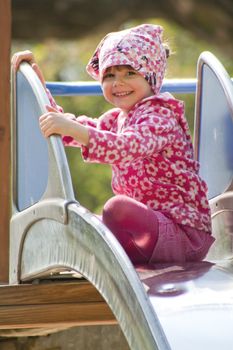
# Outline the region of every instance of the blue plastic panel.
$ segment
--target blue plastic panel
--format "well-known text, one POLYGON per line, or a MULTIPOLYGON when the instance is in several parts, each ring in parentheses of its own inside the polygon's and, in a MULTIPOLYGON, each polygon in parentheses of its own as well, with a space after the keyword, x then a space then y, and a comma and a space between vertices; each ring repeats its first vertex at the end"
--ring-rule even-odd
POLYGON ((220 81, 210 67, 204 64, 202 68, 202 88, 201 97, 199 143, 199 160, 201 164, 200 174, 203 179, 207 182, 209 191, 208 194, 209 199, 210 199, 224 192, 229 186, 231 184, 233 171, 233 123, 227 99, 220 81))
POLYGON ((16 201, 19 212, 35 203, 41 198, 47 186, 48 172, 48 154, 47 143, 40 131, 38 123, 39 117, 42 113, 39 106, 33 91, 30 85, 22 73, 18 71, 16 84, 17 89, 16 108, 17 137, 16 144, 16 151, 17 155, 16 159, 16 171, 17 175, 16 186, 16 201))

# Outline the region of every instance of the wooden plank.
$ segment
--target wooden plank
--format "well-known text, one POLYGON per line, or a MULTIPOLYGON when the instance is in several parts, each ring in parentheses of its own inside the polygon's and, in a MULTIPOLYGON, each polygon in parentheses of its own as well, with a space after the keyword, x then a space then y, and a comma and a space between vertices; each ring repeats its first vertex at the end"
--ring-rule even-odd
POLYGON ((8 262, 9 258, 9 224, 10 202, 10 62, 11 26, 11 0, 1 0, 0 3, 0 78, 0 209, 1 207, 0 223, 0 282, 8 282, 9 266, 8 262))
POLYGON ((0 307, 0 329, 32 328, 43 328, 75 326, 80 325, 114 324, 116 321, 111 311, 106 303, 102 302, 94 303, 73 303, 45 305, 35 305, 0 307))
POLYGON ((75 282, 50 282, 42 284, 30 284, 12 285, 0 286, 0 307, 3 306, 39 304, 55 304, 69 302, 75 302, 79 303, 88 302, 95 302, 99 301, 103 302, 103 298, 95 288, 95 287, 86 281, 79 281, 75 282))
POLYGON ((111 324, 117 323, 116 320, 109 307, 95 288, 88 281, 78 281, 76 282, 51 282, 43 284, 34 284, 10 286, 0 286, 0 330, 10 329, 35 328, 62 328, 80 325, 111 324))

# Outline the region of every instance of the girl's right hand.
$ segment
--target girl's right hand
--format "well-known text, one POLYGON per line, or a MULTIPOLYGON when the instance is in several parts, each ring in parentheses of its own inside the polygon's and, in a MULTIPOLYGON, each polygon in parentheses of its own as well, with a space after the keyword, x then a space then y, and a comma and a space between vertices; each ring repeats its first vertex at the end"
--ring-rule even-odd
POLYGON ((21 62, 25 61, 31 64, 35 63, 35 59, 33 53, 31 51, 27 50, 25 51, 21 51, 14 54, 11 61, 12 65, 13 68, 15 72, 17 71, 21 62))
POLYGON ((35 60, 34 56, 32 52, 28 50, 24 51, 21 51, 14 54, 11 61, 14 72, 16 72, 18 69, 21 63, 21 62, 25 61, 29 63, 32 67, 39 78, 44 87, 45 87, 45 80, 43 75, 39 67, 35 61, 35 60))

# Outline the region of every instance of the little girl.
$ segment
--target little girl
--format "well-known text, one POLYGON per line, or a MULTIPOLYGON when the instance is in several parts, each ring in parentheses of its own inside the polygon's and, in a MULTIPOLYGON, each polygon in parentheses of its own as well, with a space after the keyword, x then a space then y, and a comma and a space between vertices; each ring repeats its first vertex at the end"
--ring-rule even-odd
MULTIPOLYGON (((162 42, 162 27, 157 25, 144 24, 133 28, 108 34, 99 44, 87 66, 87 72, 95 79, 100 81, 105 99, 116 107, 96 119, 83 116, 76 118, 70 114, 60 112, 54 101, 50 97, 53 107, 47 107, 48 112, 40 117, 41 129, 45 137, 55 134, 65 135, 62 140, 66 146, 80 146, 84 161, 110 164, 112 168, 112 188, 115 196, 107 201, 103 209, 102 220, 117 238, 134 264, 142 263, 199 261, 205 257, 214 239, 211 235, 211 226, 210 211, 206 194, 207 186, 198 176, 199 164, 193 159, 193 148, 187 122, 184 115, 184 104, 168 93, 159 93, 165 73, 168 50, 162 42)), ((31 53, 26 52, 13 56, 13 64, 16 70, 20 61, 26 60, 32 63, 39 76, 43 79, 31 53)))

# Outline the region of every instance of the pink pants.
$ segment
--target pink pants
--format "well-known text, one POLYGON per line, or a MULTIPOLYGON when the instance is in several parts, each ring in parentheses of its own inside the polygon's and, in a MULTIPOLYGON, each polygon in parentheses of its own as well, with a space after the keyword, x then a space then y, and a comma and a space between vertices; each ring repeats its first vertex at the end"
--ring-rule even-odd
POLYGON ((160 212, 152 210, 145 205, 129 197, 122 195, 118 195, 108 200, 104 207, 102 219, 105 225, 111 230, 125 250, 130 259, 134 264, 164 262, 172 262, 199 261, 205 257, 214 239, 210 234, 192 228, 179 225, 175 223, 160 212))

